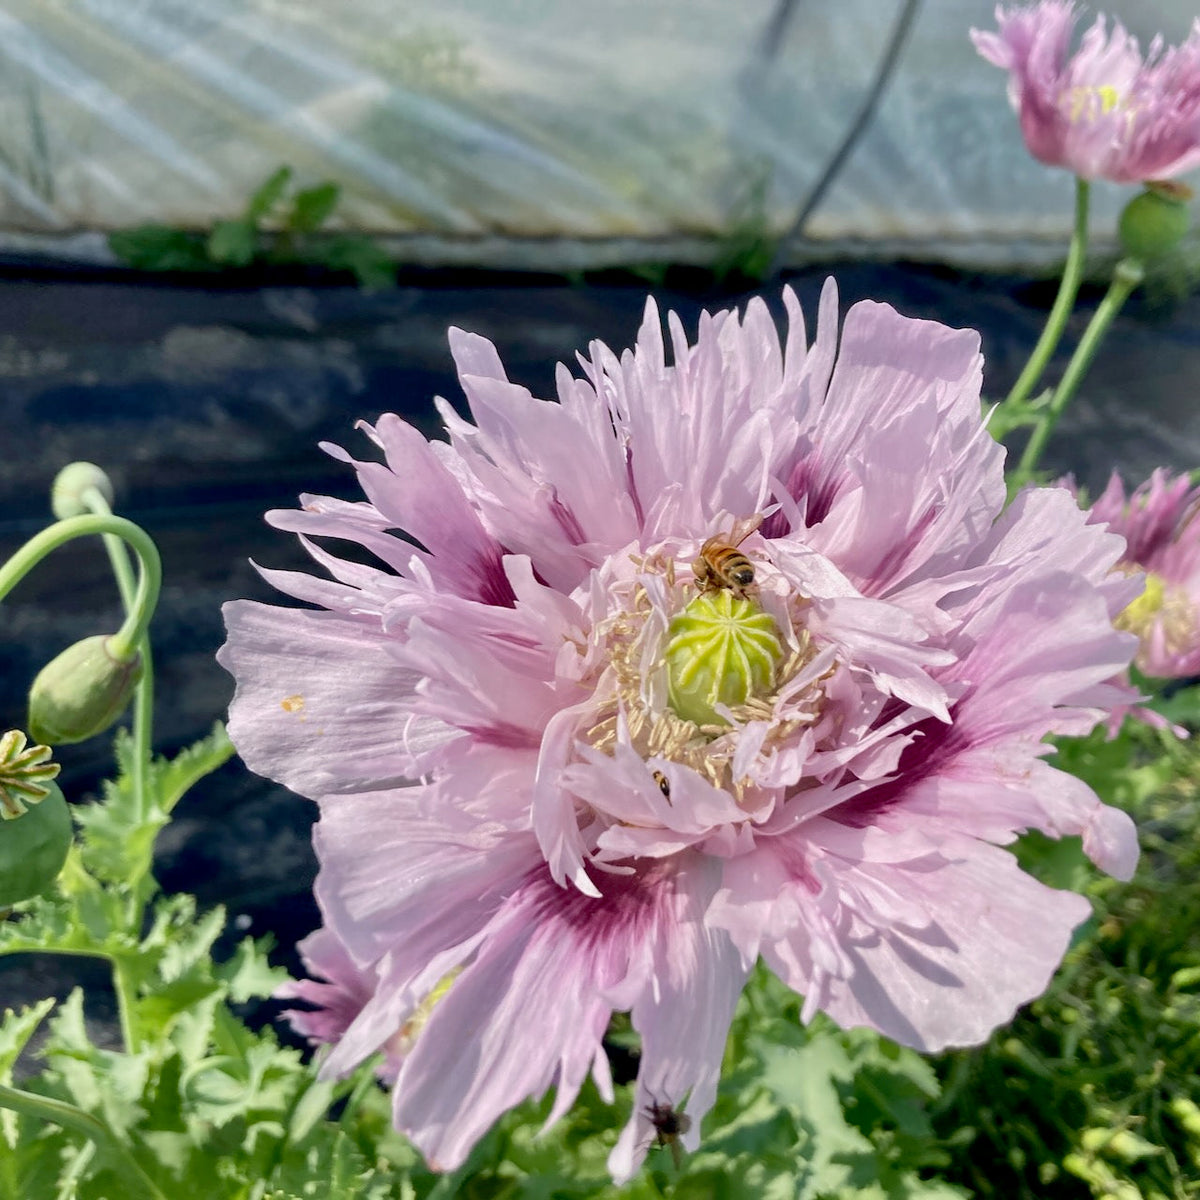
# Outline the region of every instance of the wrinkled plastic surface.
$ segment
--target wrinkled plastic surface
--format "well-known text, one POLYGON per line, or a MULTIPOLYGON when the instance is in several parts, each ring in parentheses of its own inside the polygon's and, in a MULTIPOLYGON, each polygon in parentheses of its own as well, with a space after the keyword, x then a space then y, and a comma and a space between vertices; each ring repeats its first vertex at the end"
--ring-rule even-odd
MULTIPOLYGON (((900 10, 900 0, 537 0, 304 0, 0 0, 0 232, 60 233, 158 223, 201 228, 237 213, 272 168, 290 163, 302 183, 333 178, 343 186, 338 224, 377 233, 589 239, 721 235, 740 223, 787 229, 855 116, 900 10), (769 33, 781 7, 791 12, 783 35, 769 33)), ((812 238, 908 243, 936 257, 965 245, 1061 238, 1070 220, 1070 179, 1029 160, 1005 98, 1005 75, 975 56, 967 29, 994 25, 990 0, 925 0, 894 79, 865 136, 807 227, 812 238)), ((1119 0, 1110 6, 1144 42, 1158 29, 1172 42, 1184 37, 1194 12, 1191 0, 1119 0)), ((1101 186, 1095 204, 1096 230, 1111 231, 1121 193, 1101 186)))

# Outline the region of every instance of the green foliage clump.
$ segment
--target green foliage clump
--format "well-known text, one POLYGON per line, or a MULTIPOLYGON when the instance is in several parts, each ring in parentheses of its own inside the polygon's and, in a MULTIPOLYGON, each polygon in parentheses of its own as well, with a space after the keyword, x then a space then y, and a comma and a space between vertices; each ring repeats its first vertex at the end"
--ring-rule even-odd
POLYGON ((256 190, 240 217, 218 221, 208 233, 152 224, 109 234, 109 247, 121 262, 139 269, 154 271, 207 272, 261 265, 305 264, 351 273, 369 291, 393 285, 397 265, 370 237, 352 234, 330 235, 322 231, 341 199, 341 186, 329 180, 308 188, 289 191, 294 173, 289 166, 280 167, 256 190))

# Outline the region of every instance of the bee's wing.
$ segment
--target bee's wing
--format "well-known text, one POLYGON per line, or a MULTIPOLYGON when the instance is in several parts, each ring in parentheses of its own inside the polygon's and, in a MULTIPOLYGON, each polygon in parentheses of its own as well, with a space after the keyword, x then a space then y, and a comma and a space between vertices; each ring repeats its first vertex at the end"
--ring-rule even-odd
POLYGON ((736 520, 728 536, 729 544, 735 547, 739 545, 760 527, 764 519, 763 513, 756 513, 754 515, 736 520))

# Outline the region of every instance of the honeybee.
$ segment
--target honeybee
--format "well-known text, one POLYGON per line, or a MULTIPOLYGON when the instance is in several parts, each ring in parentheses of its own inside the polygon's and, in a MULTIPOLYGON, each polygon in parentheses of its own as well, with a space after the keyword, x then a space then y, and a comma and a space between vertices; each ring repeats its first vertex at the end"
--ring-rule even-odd
POLYGON ((753 564, 738 548, 745 539, 758 529, 764 519, 761 513, 750 517, 737 520, 728 534, 718 534, 706 540, 693 564, 693 570, 697 583, 703 591, 717 591, 726 588, 739 597, 744 597, 754 582, 755 572, 753 564))
POLYGON ((677 1171, 681 1166, 683 1157, 679 1139, 691 1129, 691 1119, 684 1113, 677 1111, 670 1103, 654 1101, 642 1110, 651 1123, 655 1131, 655 1142, 660 1147, 669 1147, 677 1171))

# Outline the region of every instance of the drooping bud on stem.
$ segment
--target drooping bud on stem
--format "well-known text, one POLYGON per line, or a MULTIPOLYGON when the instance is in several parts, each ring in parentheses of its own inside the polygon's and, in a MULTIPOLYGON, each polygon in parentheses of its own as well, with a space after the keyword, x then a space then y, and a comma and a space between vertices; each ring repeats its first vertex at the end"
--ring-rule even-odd
POLYGON ((1141 260, 1154 260, 1164 257, 1176 249, 1190 229, 1191 215, 1188 203, 1194 194, 1188 186, 1174 181, 1147 182, 1144 190, 1127 204, 1119 219, 1119 238, 1127 254, 1141 260))
POLYGON ((715 709, 716 704, 732 707, 740 706, 753 696, 768 693, 774 683, 775 672, 782 655, 782 647, 774 620, 749 598, 736 596, 728 590, 701 593, 669 624, 665 654, 669 683, 669 704, 676 714, 700 726, 729 724, 715 709))
POLYGON ((122 647, 116 636, 98 635, 83 640, 66 649, 40 671, 30 690, 28 728, 35 739, 50 745, 66 744, 85 740, 109 728, 127 708, 141 673, 141 661, 135 649, 122 647))
POLYGON ((103 501, 106 508, 111 508, 114 498, 113 485, 107 474, 97 465, 84 461, 77 461, 69 464, 57 473, 51 489, 51 507, 55 516, 60 519, 84 515, 95 511, 87 498, 87 493, 94 490, 103 501))

